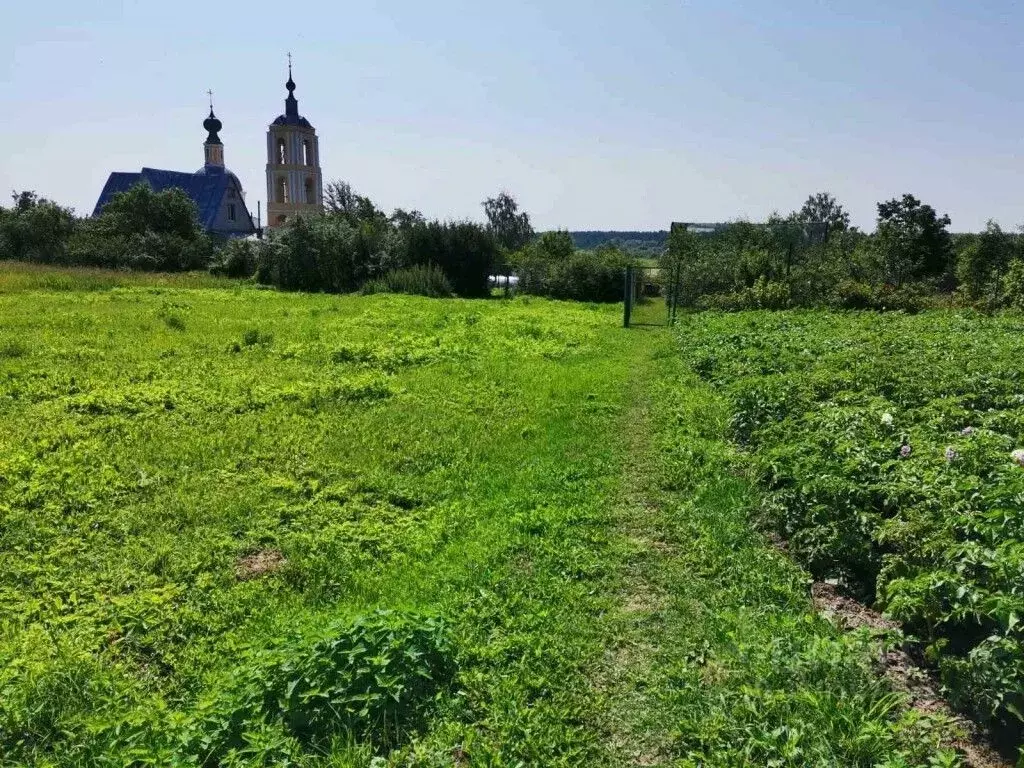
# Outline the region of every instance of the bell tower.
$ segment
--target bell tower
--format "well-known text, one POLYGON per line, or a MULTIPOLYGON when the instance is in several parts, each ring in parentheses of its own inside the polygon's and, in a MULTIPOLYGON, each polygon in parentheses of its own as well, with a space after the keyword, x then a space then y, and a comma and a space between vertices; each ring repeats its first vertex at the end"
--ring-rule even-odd
POLYGON ((289 76, 286 85, 288 92, 285 102, 285 111, 270 124, 267 134, 267 226, 271 228, 280 226, 295 215, 309 216, 322 214, 322 176, 319 161, 319 146, 315 130, 308 120, 299 114, 297 100, 294 95, 296 86, 292 78, 291 56, 289 53, 289 76))

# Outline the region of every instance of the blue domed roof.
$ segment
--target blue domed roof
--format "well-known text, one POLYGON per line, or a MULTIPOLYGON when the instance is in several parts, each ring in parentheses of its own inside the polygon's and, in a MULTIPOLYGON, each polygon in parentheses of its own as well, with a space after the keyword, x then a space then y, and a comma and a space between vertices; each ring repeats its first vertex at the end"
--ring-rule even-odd
POLYGON ((284 114, 279 116, 273 121, 272 125, 294 125, 306 128, 313 129, 313 127, 306 118, 299 115, 288 115, 284 114))
POLYGON ((241 183, 236 175, 222 166, 214 165, 205 165, 193 174, 195 176, 221 176, 225 177, 225 181, 233 182, 241 190, 241 183))

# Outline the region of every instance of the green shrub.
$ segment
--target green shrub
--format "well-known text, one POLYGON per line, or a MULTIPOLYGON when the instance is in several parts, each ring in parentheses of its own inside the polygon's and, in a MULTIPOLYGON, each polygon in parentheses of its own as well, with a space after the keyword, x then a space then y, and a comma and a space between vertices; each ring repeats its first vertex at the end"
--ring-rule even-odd
POLYGON ((754 309, 754 301, 750 289, 726 293, 713 293, 703 295, 697 298, 694 305, 696 309, 730 312, 754 309))
POLYGON ((213 256, 213 242, 198 222, 195 204, 182 190, 175 188, 155 193, 148 185, 140 183, 125 192, 116 194, 96 218, 79 221, 67 247, 66 263, 80 265, 146 271, 183 271, 207 268, 213 256))
POLYGON ((460 296, 483 297, 490 295, 488 281, 491 270, 497 259, 497 249, 493 235, 485 226, 470 222, 446 222, 432 221, 415 223, 404 230, 405 246, 404 264, 411 266, 422 266, 435 265, 441 269, 454 292, 460 296))
POLYGON ((243 666, 218 694, 200 703, 196 716, 185 732, 184 754, 205 764, 214 764, 252 743, 252 736, 268 726, 311 751, 329 747, 334 737, 353 737, 380 746, 394 746, 422 727, 432 701, 454 679, 455 667, 447 631, 441 620, 408 613, 381 610, 347 623, 337 623, 314 639, 300 638, 243 666))
POLYGON ((452 295, 452 287, 444 273, 440 268, 432 264, 416 265, 406 268, 390 270, 380 277, 364 283, 361 290, 364 294, 387 293, 397 293, 437 297, 444 297, 452 295))
POLYGON ((72 211, 45 199, 41 199, 33 192, 13 193, 15 205, 10 209, 0 208, 0 258, 48 263, 65 263, 68 240, 74 231, 75 221, 72 211))
POLYGON ((6 340, 0 340, 0 359, 8 359, 24 357, 28 355, 30 350, 27 344, 20 340, 16 339, 10 339, 6 340))
POLYGON ((918 282, 916 283, 908 283, 898 287, 886 284, 877 287, 874 292, 872 302, 872 308, 884 311, 902 311, 910 313, 915 313, 927 308, 935 303, 936 295, 935 289, 926 283, 918 282))
POLYGON ((850 279, 844 279, 836 287, 832 301, 833 305, 839 308, 855 310, 862 309, 870 309, 873 305, 873 291, 870 285, 850 279))
POLYGON ((567 232, 547 232, 537 241, 513 256, 513 264, 519 280, 517 291, 521 293, 546 296, 559 299, 599 302, 621 302, 628 258, 616 248, 608 247, 590 251, 578 251, 574 249, 571 238, 567 232))
POLYGON ((255 274, 259 255, 260 242, 249 239, 232 239, 227 242, 216 255, 210 267, 210 272, 215 275, 233 278, 249 278, 255 274))
POLYGON ((1005 306, 1024 311, 1024 259, 1019 258, 1013 261, 1002 280, 1001 289, 1001 298, 1005 306))
POLYGON ((256 328, 249 328, 244 331, 242 338, 242 345, 246 347, 259 346, 267 346, 271 344, 273 340, 273 335, 256 328))
POLYGON ((789 285, 783 282, 771 281, 763 276, 758 278, 751 290, 752 299, 756 308, 777 310, 789 308, 791 304, 791 294, 789 285))
POLYGON ((923 283, 908 283, 898 287, 885 284, 873 285, 852 280, 845 280, 837 285, 829 300, 829 305, 842 309, 858 310, 867 309, 882 311, 900 311, 915 313, 936 304, 938 300, 937 292, 931 284, 923 283))
POLYGON ((265 241, 258 246, 255 276, 258 282, 289 290, 336 293, 351 292, 368 279, 401 263, 402 255, 402 236, 385 223, 353 222, 342 216, 324 216, 312 218, 296 217, 283 226, 272 230, 265 241))
POLYGON ((621 300, 627 262, 626 256, 616 249, 605 249, 597 251, 576 251, 565 263, 555 264, 551 278, 551 295, 556 298, 562 298, 580 301, 613 302, 621 300))
POLYGON ((432 291, 426 295, 445 295, 452 292, 465 296, 484 296, 488 294, 488 276, 495 254, 494 238, 483 226, 467 222, 449 223, 412 221, 398 229, 381 217, 360 221, 340 214, 308 219, 298 217, 271 232, 266 242, 258 246, 255 275, 258 282, 290 290, 337 293, 354 291, 370 282, 370 291, 378 291, 389 284, 414 288, 411 292, 432 291), (419 268, 415 272, 387 275, 407 268, 419 268), (440 282, 438 271, 442 273, 445 283, 440 282), (447 283, 447 293, 439 293, 447 283))

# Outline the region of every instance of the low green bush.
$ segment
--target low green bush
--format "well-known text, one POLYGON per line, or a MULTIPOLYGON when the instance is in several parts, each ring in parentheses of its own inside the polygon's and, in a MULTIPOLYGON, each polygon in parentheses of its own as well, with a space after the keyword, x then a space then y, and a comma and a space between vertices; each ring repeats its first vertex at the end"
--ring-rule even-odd
POLYGON ((1009 307, 1020 310, 1024 310, 1024 259, 1016 259, 1011 264, 1006 274, 1003 278, 1001 287, 1003 303, 1009 307))
POLYGON ((695 306, 699 309, 726 311, 739 311, 757 309, 768 309, 777 310, 789 308, 793 302, 790 286, 786 283, 774 281, 761 277, 755 281, 754 286, 734 292, 705 294, 697 299, 695 306))
POLYGON ((97 217, 79 221, 67 244, 65 263, 70 264, 133 270, 170 272, 206 269, 213 258, 214 242, 198 223, 196 205, 182 190, 174 188, 156 193, 147 184, 139 184, 125 192, 114 195, 97 217))
POLYGON ((628 258, 616 248, 603 248, 592 251, 576 251, 568 232, 547 232, 537 241, 513 256, 512 260, 518 279, 517 292, 545 296, 558 299, 599 302, 621 302, 628 258))
POLYGON ((182 754, 206 766, 242 756, 259 762, 280 757, 276 754, 252 754, 252 746, 264 730, 270 727, 279 737, 271 740, 275 751, 294 752, 296 743, 302 750, 325 751, 339 735, 365 741, 380 747, 395 746, 422 727, 434 697, 452 683, 456 669, 445 625, 436 618, 392 611, 378 611, 350 622, 336 623, 313 639, 302 637, 250 661, 222 686, 222 691, 200 703, 184 732, 182 754))
POLYGON ((378 278, 370 280, 363 284, 361 292, 365 294, 386 293, 396 293, 427 296, 439 298, 452 295, 452 287, 443 271, 433 264, 428 264, 390 270, 378 278))
POLYGON ((843 279, 836 287, 828 302, 837 308, 855 310, 869 309, 873 307, 873 287, 865 283, 850 279, 843 279))
POLYGON ((225 244, 215 256, 210 268, 210 272, 215 275, 233 278, 250 278, 255 274, 259 253, 259 243, 250 239, 232 239, 225 244))

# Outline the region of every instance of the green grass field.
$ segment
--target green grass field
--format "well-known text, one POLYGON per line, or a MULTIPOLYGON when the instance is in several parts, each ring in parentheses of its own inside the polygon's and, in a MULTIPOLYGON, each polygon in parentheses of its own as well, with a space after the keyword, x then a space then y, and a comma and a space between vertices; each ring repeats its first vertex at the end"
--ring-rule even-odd
POLYGON ((881 679, 874 664, 885 638, 842 633, 812 610, 807 573, 769 545, 747 522, 762 496, 728 439, 731 402, 688 371, 670 329, 621 329, 621 308, 524 299, 479 301, 279 294, 206 278, 149 278, 5 267, 0 286, 0 766, 183 765, 256 766, 781 765, 956 766, 947 721, 909 708, 881 679))

